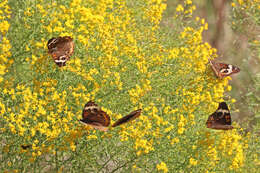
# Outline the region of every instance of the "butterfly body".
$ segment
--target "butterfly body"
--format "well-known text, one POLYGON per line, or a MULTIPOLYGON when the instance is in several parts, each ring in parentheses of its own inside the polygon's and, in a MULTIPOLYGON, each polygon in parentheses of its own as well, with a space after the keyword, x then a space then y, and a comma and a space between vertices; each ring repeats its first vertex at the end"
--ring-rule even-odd
MULTIPOLYGON (((98 105, 91 101, 89 101, 85 106, 82 113, 82 118, 80 121, 81 123, 86 124, 92 126, 92 127, 102 131, 107 131, 110 124, 110 119, 109 115, 100 108, 99 109, 98 105)), ((140 116, 141 113, 141 109, 134 111, 115 122, 112 126, 113 127, 115 127, 135 119, 140 116)))
POLYGON ((55 63, 60 67, 65 66, 67 61, 69 60, 71 55, 73 54, 74 50, 74 43, 72 38, 68 36, 64 36, 64 37, 51 38, 48 42, 47 44, 48 50, 48 52, 52 57, 55 63))
POLYGON ((226 103, 225 102, 221 102, 219 105, 218 109, 212 114, 209 117, 206 123, 208 129, 209 128, 220 130, 228 130, 233 129, 233 126, 231 126, 231 117, 230 112, 226 103))
POLYGON ((209 62, 216 76, 221 79, 227 76, 229 76, 235 73, 241 72, 239 68, 235 66, 230 64, 220 63, 210 60, 209 61, 209 62))

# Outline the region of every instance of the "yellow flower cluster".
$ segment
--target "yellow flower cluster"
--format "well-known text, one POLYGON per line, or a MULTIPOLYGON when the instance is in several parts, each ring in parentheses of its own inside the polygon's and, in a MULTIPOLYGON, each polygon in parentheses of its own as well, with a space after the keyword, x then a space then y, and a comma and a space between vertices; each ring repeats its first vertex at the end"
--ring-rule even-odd
POLYGON ((175 17, 179 17, 177 16, 184 17, 192 17, 194 9, 195 10, 196 10, 196 6, 194 4, 193 6, 193 1, 191 0, 185 0, 184 2, 184 6, 180 4, 178 4, 177 8, 176 6, 176 11, 177 13, 175 17))
MULTIPOLYGON (((232 78, 217 79, 208 65, 208 59, 216 59, 216 50, 207 43, 203 42, 202 33, 209 28, 204 19, 196 18, 193 26, 187 25, 177 34, 173 31, 168 31, 170 36, 161 33, 160 24, 166 5, 164 0, 124 1, 88 0, 72 0, 64 2, 42 0, 36 2, 28 1, 21 9, 25 10, 21 14, 23 22, 18 25, 35 32, 26 41, 25 46, 16 51, 21 51, 21 61, 16 60, 14 65, 21 74, 13 78, 9 71, 11 62, 10 42, 5 36, 9 28, 8 20, 10 13, 6 1, 2 1, 0 8, 7 18, 0 19, 3 26, 0 30, 2 34, 1 51, 0 59, 2 63, 0 67, 0 75, 8 74, 1 96, 0 109, 0 123, 4 122, 0 132, 8 133, 4 141, 8 140, 8 144, 4 143, 5 148, 3 155, 10 158, 10 152, 16 150, 19 144, 30 144, 31 148, 27 150, 21 150, 19 157, 23 157, 29 160, 31 164, 40 165, 47 161, 57 165, 67 163, 66 159, 78 159, 79 163, 86 161, 91 161, 91 172, 105 171, 107 164, 115 166, 121 169, 121 164, 133 164, 128 161, 137 160, 131 167, 142 172, 146 171, 147 165, 152 164, 154 169, 165 172, 176 170, 180 172, 188 172, 192 169, 210 170, 208 165, 217 170, 227 161, 230 165, 225 165, 225 169, 234 170, 239 169, 245 165, 245 152, 247 144, 236 129, 229 132, 219 132, 205 131, 205 121, 209 114, 215 111, 218 104, 223 98, 224 92, 231 89, 227 82, 232 78), (112 122, 132 110, 142 108, 142 115, 134 122, 114 128, 104 133, 87 126, 83 127, 77 122, 81 118, 84 105, 89 100, 95 101, 110 117, 112 122), (74 38, 75 46, 74 54, 64 67, 58 68, 47 54, 46 44, 51 37, 68 36, 74 38), (13 139, 8 138, 9 134, 13 139)), ((191 0, 185 0, 183 5, 178 5, 176 9, 178 16, 190 17, 196 8, 191 0)), ((18 168, 11 161, 9 167, 18 168)), ((66 167, 74 166, 74 161, 66 167)))
POLYGON ((156 166, 158 170, 158 171, 162 171, 166 173, 167 171, 168 173, 168 169, 167 166, 164 162, 159 163, 161 164, 157 164, 157 166, 156 166))
POLYGON ((8 21, 9 18, 10 20, 11 14, 10 8, 8 4, 8 0, 4 0, 0 2, 0 15, 1 13, 0 20, 0 35, 1 39, 0 48, 0 82, 4 81, 3 80, 3 77, 2 77, 6 72, 8 66, 13 63, 13 61, 8 59, 12 55, 10 51, 11 47, 11 46, 10 42, 6 36, 6 34, 9 29, 10 25, 8 21))
POLYGON ((153 29, 156 29, 161 20, 163 11, 166 9, 166 3, 165 5, 166 0, 146 0, 147 4, 147 9, 146 7, 144 13, 146 14, 143 16, 149 20, 147 21, 152 23, 157 27, 153 27, 153 29))

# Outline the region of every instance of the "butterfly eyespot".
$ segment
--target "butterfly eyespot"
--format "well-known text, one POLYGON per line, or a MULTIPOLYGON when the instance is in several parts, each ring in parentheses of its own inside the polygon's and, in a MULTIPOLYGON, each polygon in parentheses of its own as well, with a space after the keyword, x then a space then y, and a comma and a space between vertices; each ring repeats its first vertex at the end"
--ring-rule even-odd
POLYGON ((228 73, 228 70, 224 70, 223 73, 228 73))

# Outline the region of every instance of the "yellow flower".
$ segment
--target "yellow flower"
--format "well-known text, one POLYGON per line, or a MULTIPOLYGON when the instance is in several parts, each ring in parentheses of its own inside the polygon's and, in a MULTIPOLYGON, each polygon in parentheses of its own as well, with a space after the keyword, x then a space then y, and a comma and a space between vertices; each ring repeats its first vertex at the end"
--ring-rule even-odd
POLYGON ((184 9, 182 5, 180 3, 176 8, 177 13, 178 12, 180 12, 184 11, 184 9))
POLYGON ((192 4, 192 0, 185 0, 185 3, 188 5, 192 4))
POLYGON ((168 170, 167 165, 163 162, 159 163, 161 164, 157 164, 157 166, 156 166, 158 170, 159 171, 163 171, 164 173, 168 172, 168 170))
POLYGON ((174 143, 179 143, 180 142, 179 138, 173 138, 171 141, 172 146, 174 143))
POLYGON ((9 21, 4 21, 0 22, 0 32, 3 34, 5 34, 8 30, 10 26, 11 25, 7 22, 9 21))
POLYGON ((190 165, 195 166, 197 165, 197 160, 196 160, 192 158, 190 158, 189 163, 190 161, 190 165))
POLYGON ((231 91, 232 90, 232 86, 230 85, 227 86, 227 91, 231 91))
POLYGON ((91 139, 97 139, 97 136, 95 135, 90 135, 86 138, 91 139))

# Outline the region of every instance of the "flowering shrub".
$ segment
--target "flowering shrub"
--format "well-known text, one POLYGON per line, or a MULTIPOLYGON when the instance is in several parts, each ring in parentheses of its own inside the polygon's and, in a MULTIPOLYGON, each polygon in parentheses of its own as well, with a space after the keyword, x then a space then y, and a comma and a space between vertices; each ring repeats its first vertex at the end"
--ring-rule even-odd
POLYGON ((205 123, 209 115, 216 110, 219 102, 223 101, 224 92, 232 89, 228 84, 229 77, 222 80, 216 78, 207 63, 209 59, 216 58, 216 50, 202 40, 202 32, 207 29, 207 23, 201 18, 191 19, 192 11, 196 8, 190 0, 186 0, 184 5, 177 7, 173 22, 179 23, 183 20, 191 20, 182 26, 175 29, 164 28, 160 26, 163 11, 167 8, 165 2, 160 0, 126 1, 89 0, 52 1, 43 0, 37 1, 19 1, 10 0, 1 3, 1 26, 1 40, 1 98, 0 102, 1 170, 8 172, 29 172, 38 170, 44 172, 54 171, 65 172, 75 171, 80 172, 126 172, 152 172, 156 171, 171 172, 213 172, 221 170, 234 172, 255 169, 254 164, 259 162, 257 153, 252 155, 253 149, 248 145, 254 142, 250 135, 244 135, 239 128, 228 132, 210 130, 205 128, 205 123), (78 122, 84 105, 88 100, 93 100, 101 106, 111 117, 113 121, 138 108, 143 108, 142 116, 135 121, 110 130, 104 133, 87 126, 83 126, 78 122), (46 45, 49 39, 58 35, 63 36, 68 35, 73 37, 76 45, 73 57, 67 62, 67 66, 59 68, 48 54, 46 45))

